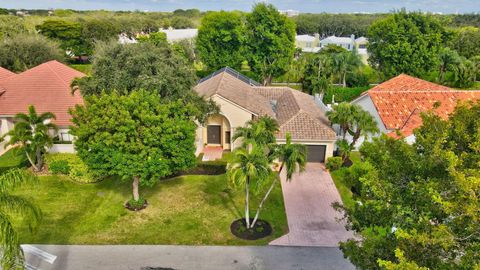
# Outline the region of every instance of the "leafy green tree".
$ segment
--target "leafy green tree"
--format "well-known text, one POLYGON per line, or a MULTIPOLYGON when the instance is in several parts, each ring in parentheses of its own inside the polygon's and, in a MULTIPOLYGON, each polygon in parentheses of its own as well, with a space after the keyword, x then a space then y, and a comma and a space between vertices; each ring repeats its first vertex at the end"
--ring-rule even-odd
POLYGON ((148 42, 156 46, 165 46, 165 44, 167 41, 167 37, 166 33, 162 32, 156 32, 146 35, 142 35, 136 38, 140 42, 148 42))
POLYGON ((213 102, 206 101, 200 97, 193 91, 193 87, 196 83, 196 77, 192 66, 188 65, 184 59, 176 54, 168 44, 164 46, 156 46, 150 43, 129 44, 123 45, 113 41, 108 43, 99 43, 96 48, 96 53, 94 58, 91 76, 82 78, 74 82, 73 87, 78 87, 84 96, 93 95, 98 95, 104 92, 117 92, 123 94, 127 94, 132 91, 138 89, 143 89, 154 92, 159 96, 159 101, 174 101, 181 99, 186 103, 194 103, 199 110, 194 110, 199 113, 198 117, 202 122, 208 114, 216 111, 216 107, 213 102))
POLYGON ((0 18, 0 40, 4 38, 10 38, 16 36, 14 35, 22 34, 26 34, 28 31, 24 21, 20 18, 16 16, 11 15, 5 16, 1 15, 0 18))
POLYGON ((67 51, 71 51, 73 54, 78 56, 83 55, 88 55, 91 53, 90 48, 86 40, 83 38, 82 33, 83 29, 81 24, 77 22, 73 22, 61 20, 46 20, 41 24, 36 26, 37 31, 41 34, 47 37, 57 41, 61 43, 61 48, 67 51))
POLYGON ((250 144, 249 148, 242 146, 233 151, 233 160, 228 165, 227 171, 228 177, 232 184, 236 187, 241 186, 245 188, 245 219, 246 229, 253 228, 253 221, 251 224, 250 215, 250 194, 252 187, 254 191, 258 191, 263 184, 271 177, 271 170, 268 157, 265 154, 265 147, 254 145, 256 144, 250 144))
POLYGON ((5 146, 14 145, 19 145, 24 149, 27 158, 35 171, 42 171, 44 164, 44 156, 48 150, 53 144, 53 140, 51 133, 56 131, 58 129, 56 125, 51 122, 55 117, 54 113, 48 112, 37 114, 35 107, 31 104, 28 108, 28 113, 19 113, 14 116, 15 123, 14 128, 1 137, 0 136, 0 141, 9 138, 5 146))
POLYGON ((472 62, 474 69, 475 74, 474 77, 474 81, 477 81, 477 78, 480 78, 479 73, 480 75, 480 55, 476 55, 478 56, 475 56, 470 59, 472 62))
POLYGON ((453 67, 453 76, 451 84, 452 85, 459 88, 467 88, 473 86, 474 84, 476 73, 475 66, 473 62, 469 60, 462 57, 459 63, 453 67))
POLYGON ((436 67, 437 56, 445 41, 445 31, 443 27, 435 17, 415 12, 407 12, 403 10, 377 21, 372 24, 368 31, 369 44, 367 45, 370 56, 369 59, 370 64, 381 72, 388 78, 404 73, 420 77, 431 71, 436 67))
POLYGON ((14 227, 14 219, 20 217, 29 222, 28 225, 31 230, 36 229, 42 217, 40 209, 27 199, 21 196, 10 194, 14 189, 22 185, 29 184, 36 180, 35 176, 25 170, 17 169, 12 169, 0 175, 0 247, 2 251, 0 262, 2 269, 24 269, 24 255, 20 245, 19 236, 14 227))
POLYGON ((302 86, 303 90, 312 95, 318 93, 325 93, 329 89, 330 85, 330 79, 333 75, 333 62, 332 58, 328 55, 324 54, 318 54, 313 57, 310 57, 307 62, 306 67, 302 79, 302 86))
POLYGON ((478 194, 480 194, 480 171, 478 165, 480 158, 477 147, 479 139, 480 102, 460 103, 447 121, 431 112, 422 115, 423 126, 414 131, 416 141, 412 146, 403 141, 384 136, 363 144, 361 151, 363 158, 373 166, 374 170, 360 177, 361 189, 357 198, 358 203, 350 207, 343 207, 350 227, 362 236, 361 240, 350 240, 340 245, 344 253, 358 269, 442 269, 474 269, 480 267, 480 259, 478 251, 480 239, 480 218, 478 194))
POLYGON ((478 55, 480 55, 480 46, 479 48, 480 40, 480 28, 476 27, 464 27, 457 29, 453 30, 453 36, 449 42, 449 46, 454 49, 462 56, 468 58, 478 55))
POLYGON ((441 50, 438 57, 439 59, 439 66, 438 71, 439 75, 438 76, 438 80, 441 84, 445 82, 445 76, 448 71, 452 71, 456 65, 460 64, 461 60, 460 57, 456 51, 451 49, 447 47, 441 50))
POLYGON ((51 60, 64 61, 64 54, 60 49, 57 43, 39 35, 20 34, 13 37, 5 39, 0 45, 0 66, 15 72, 21 72, 38 65, 51 60))
POLYGON ((269 85, 274 77, 285 74, 294 55, 295 49, 295 23, 285 16, 280 14, 276 8, 272 4, 258 3, 253 8, 252 12, 247 15, 246 20, 246 26, 247 30, 246 43, 248 52, 247 57, 248 62, 253 71, 261 77, 263 85, 269 85))
POLYGON ((209 12, 202 18, 198 33, 196 44, 200 59, 207 67, 211 71, 216 70, 228 66, 236 69, 240 69, 243 61, 245 60, 245 33, 246 29, 244 23, 243 15, 238 12, 232 12, 221 11, 217 12, 209 12))
POLYGON ((121 180, 132 181, 132 187, 133 201, 138 202, 141 198, 138 190, 140 185, 145 186, 151 186, 158 182, 160 178, 172 175, 195 165, 195 134, 196 126, 193 115, 196 108, 191 105, 186 105, 180 101, 165 103, 159 102, 159 97, 156 93, 142 90, 121 95, 116 92, 108 93, 103 93, 98 96, 94 95, 85 97, 85 106, 77 105, 75 109, 71 111, 74 125, 71 129, 72 135, 76 136, 75 144, 77 153, 89 168, 98 175, 109 176, 119 176, 121 180))
POLYGON ((84 20, 78 20, 81 25, 81 35, 87 49, 86 54, 90 56, 93 52, 95 42, 102 41, 108 41, 112 39, 117 39, 117 35, 121 32, 118 24, 111 18, 88 18, 84 20))
POLYGON ((366 111, 362 109, 359 105, 343 102, 333 106, 331 111, 327 111, 327 116, 332 124, 338 124, 342 133, 342 139, 337 142, 338 145, 342 154, 342 158, 345 163, 348 160, 350 153, 354 148, 356 143, 362 136, 366 137, 371 134, 374 134, 379 132, 375 119, 366 111), (348 141, 346 135, 350 135, 351 137, 348 141))

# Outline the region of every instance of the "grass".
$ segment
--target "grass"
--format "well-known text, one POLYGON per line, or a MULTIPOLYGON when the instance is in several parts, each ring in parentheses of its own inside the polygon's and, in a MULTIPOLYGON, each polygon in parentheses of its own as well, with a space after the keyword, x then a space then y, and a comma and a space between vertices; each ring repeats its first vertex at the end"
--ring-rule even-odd
MULTIPOLYGON (((351 191, 349 186, 345 183, 344 179, 344 175, 348 168, 341 168, 341 169, 331 172, 331 175, 338 191, 339 191, 343 204, 347 207, 351 207, 355 204, 355 200, 353 199, 353 195, 351 191)), ((352 152, 350 158, 354 164, 361 161, 361 157, 359 152, 352 152)))
POLYGON ((92 71, 92 64, 71 64, 70 67, 79 71, 85 74, 90 75, 92 71))
MULTIPOLYGON (((122 206, 130 197, 131 182, 119 182, 112 178, 95 184, 77 184, 62 176, 43 176, 35 186, 27 187, 16 190, 15 194, 28 197, 42 209, 44 218, 36 234, 30 234, 27 226, 17 220, 22 243, 55 244, 168 244, 191 245, 264 245, 287 232, 288 228, 280 186, 276 187, 261 214, 261 218, 270 222, 274 230, 273 236, 255 241, 249 241, 238 239, 230 233, 229 226, 234 220, 243 217, 244 197, 242 190, 233 190, 228 187, 226 175, 217 176, 184 176, 162 181, 150 188, 141 187, 141 194, 149 201, 149 207, 139 212, 131 212, 122 206)), ((260 198, 252 203, 256 206, 260 198)))

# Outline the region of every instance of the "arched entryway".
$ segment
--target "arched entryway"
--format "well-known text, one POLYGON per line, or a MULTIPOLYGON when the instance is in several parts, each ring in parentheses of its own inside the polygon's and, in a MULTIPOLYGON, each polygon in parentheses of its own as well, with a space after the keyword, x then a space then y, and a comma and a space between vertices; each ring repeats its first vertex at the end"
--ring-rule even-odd
POLYGON ((204 145, 209 146, 220 146, 224 150, 231 150, 231 137, 232 137, 230 121, 223 115, 219 114, 215 114, 217 115, 210 116, 207 121, 207 124, 205 125, 203 137, 204 139, 204 145))

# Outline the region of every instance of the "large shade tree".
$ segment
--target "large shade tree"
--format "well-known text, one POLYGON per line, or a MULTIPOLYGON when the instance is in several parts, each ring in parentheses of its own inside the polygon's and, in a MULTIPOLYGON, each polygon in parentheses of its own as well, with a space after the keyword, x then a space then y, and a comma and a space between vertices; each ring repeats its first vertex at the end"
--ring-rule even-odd
POLYGON ((247 14, 246 25, 247 30, 246 43, 248 51, 247 57, 248 63, 252 70, 259 75, 264 85, 269 85, 274 77, 285 74, 293 58, 295 50, 295 23, 284 15, 281 15, 273 5, 264 3, 257 3, 254 7, 251 13, 247 14))
POLYGON ((126 94, 137 89, 144 89, 157 94, 159 102, 175 101, 181 98, 185 104, 193 103, 199 108, 197 118, 203 121, 209 113, 217 111, 213 102, 204 100, 192 90, 196 82, 196 77, 192 66, 187 64, 184 58, 180 57, 166 42, 161 47, 148 42, 122 45, 114 41, 106 43, 102 42, 98 43, 94 57, 92 72, 91 76, 81 78, 73 82, 73 89, 79 89, 84 96, 115 92, 122 94, 126 94))
POLYGON ((456 269, 477 269, 480 265, 479 249, 480 237, 480 199, 480 178, 478 145, 480 136, 480 103, 460 104, 449 119, 445 120, 433 113, 422 114, 423 126, 414 131, 416 141, 412 146, 404 141, 384 136, 365 143, 361 149, 362 157, 374 168, 356 177, 361 187, 356 198, 359 203, 344 208, 350 227, 360 234, 361 239, 351 240, 341 244, 342 251, 358 269, 456 269))
POLYGON ((372 24, 368 30, 368 41, 369 61, 372 66, 382 72, 385 77, 389 78, 404 73, 419 77, 423 76, 434 69, 436 65, 437 56, 444 43, 446 38, 444 29, 442 25, 436 18, 431 15, 426 15, 416 12, 408 12, 403 10, 377 21, 372 24))
POLYGON ((246 52, 244 44, 245 34, 246 29, 244 23, 243 15, 238 12, 232 12, 220 11, 218 12, 209 12, 202 18, 197 37, 196 45, 201 61, 206 65, 209 70, 213 71, 227 66, 238 69, 241 68, 242 63, 246 58, 245 54, 246 52))
POLYGON ((30 105, 28 108, 28 113, 19 113, 14 116, 15 122, 14 128, 1 137, 0 136, 0 141, 6 139, 8 140, 4 147, 16 145, 21 146, 28 160, 35 171, 42 171, 44 164, 44 156, 53 144, 53 139, 52 135, 58 128, 52 121, 55 117, 54 113, 48 112, 38 114, 34 106, 30 105))
POLYGON ((23 218, 24 222, 28 222, 28 226, 32 231, 37 228, 41 219, 42 215, 40 210, 37 206, 27 199, 21 196, 12 194, 13 190, 21 185, 30 184, 36 179, 35 176, 25 170, 17 169, 11 169, 0 175, 0 243, 1 255, 0 264, 2 269, 24 269, 24 255, 20 245, 19 235, 15 228, 15 220, 20 217, 23 218))
POLYGON ((55 19, 56 20, 47 20, 42 23, 36 26, 36 30, 42 35, 57 41, 60 43, 60 47, 65 50, 70 52, 74 55, 78 56, 91 54, 91 48, 88 43, 86 39, 82 36, 83 27, 81 23, 77 22, 68 21, 55 19))
POLYGON ((22 72, 33 67, 51 60, 64 61, 65 55, 59 47, 58 43, 50 40, 42 36, 38 35, 19 34, 7 39, 0 43, 0 66, 15 72, 22 72))
POLYGON ((118 176, 125 181, 132 181, 132 193, 134 202, 138 202, 141 198, 138 190, 140 185, 150 186, 156 183, 160 178, 174 174, 182 170, 189 168, 195 164, 195 134, 196 126, 194 119, 198 108, 180 101, 164 103, 160 102, 157 94, 145 90, 133 91, 126 95, 121 95, 115 92, 111 93, 104 93, 98 96, 94 95, 85 97, 85 106, 77 105, 75 109, 71 111, 74 125, 71 129, 71 133, 76 137, 75 144, 77 153, 89 168, 97 174, 107 176, 118 176))

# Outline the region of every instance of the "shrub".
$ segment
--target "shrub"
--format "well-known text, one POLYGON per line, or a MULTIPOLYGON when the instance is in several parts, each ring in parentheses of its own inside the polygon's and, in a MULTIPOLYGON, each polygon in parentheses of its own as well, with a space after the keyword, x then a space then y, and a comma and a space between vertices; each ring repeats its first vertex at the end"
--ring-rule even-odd
POLYGON ((358 162, 356 163, 355 163, 345 172, 344 177, 345 184, 348 186, 355 195, 360 195, 360 194, 362 187, 362 183, 360 179, 364 177, 375 170, 373 166, 370 163, 366 162, 358 162))
POLYGON ((68 161, 66 160, 57 160, 50 162, 50 163, 48 167, 50 172, 54 174, 61 174, 68 175, 70 171, 70 167, 68 161))
POLYGON ((329 157, 327 160, 326 165, 327 169, 333 171, 337 170, 341 168, 343 162, 341 157, 329 157))
POLYGON ((82 183, 92 183, 101 180, 91 172, 83 162, 76 154, 64 153, 57 153, 55 154, 47 154, 46 160, 48 167, 51 173, 61 173, 67 175, 74 181, 82 183), (58 168, 63 166, 63 172, 58 170, 58 168), (66 162, 67 166, 64 166, 66 162), (53 169, 51 168, 53 164, 53 169))
POLYGON ((351 73, 348 74, 346 80, 347 86, 350 87, 362 87, 369 86, 369 79, 367 75, 361 72, 357 72, 351 73))
POLYGON ((331 104, 333 96, 335 96, 333 100, 337 103, 345 102, 349 102, 360 96, 363 92, 367 91, 370 87, 371 86, 367 86, 363 87, 349 88, 335 87, 331 87, 327 89, 324 96, 323 101, 326 104, 331 104))

